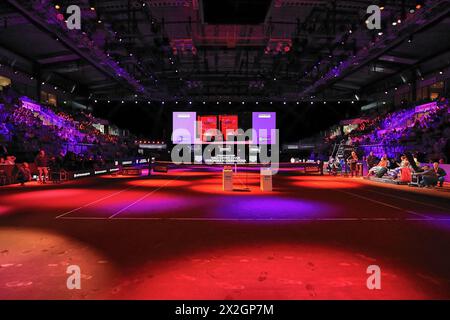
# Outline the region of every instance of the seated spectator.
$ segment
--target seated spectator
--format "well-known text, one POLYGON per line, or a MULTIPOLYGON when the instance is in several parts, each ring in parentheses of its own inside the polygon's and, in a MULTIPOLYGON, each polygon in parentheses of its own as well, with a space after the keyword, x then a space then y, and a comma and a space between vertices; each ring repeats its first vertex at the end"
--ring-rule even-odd
POLYGON ((369 170, 369 175, 374 174, 378 176, 378 177, 382 177, 382 175, 388 171, 387 167, 389 166, 389 162, 387 154, 384 154, 383 156, 377 165, 369 170))
POLYGON ((24 183, 31 181, 31 172, 29 166, 29 164, 25 162, 21 165, 20 165, 16 178, 17 181, 23 186, 26 184, 24 183))
POLYGON ((437 180, 439 187, 443 187, 444 181, 445 181, 446 171, 442 168, 440 167, 438 162, 435 162, 433 165, 434 170, 437 176, 437 180))
POLYGON ((434 168, 432 168, 428 166, 424 166, 423 168, 424 172, 417 173, 417 175, 421 177, 420 186, 425 187, 429 187, 436 186, 438 181, 436 172, 435 172, 434 168))
POLYGON ((369 170, 375 166, 379 161, 379 160, 374 154, 372 150, 366 160, 368 167, 369 170))
POLYGON ((16 158, 17 157, 10 155, 6 157, 5 164, 8 165, 14 165, 15 163, 16 158))

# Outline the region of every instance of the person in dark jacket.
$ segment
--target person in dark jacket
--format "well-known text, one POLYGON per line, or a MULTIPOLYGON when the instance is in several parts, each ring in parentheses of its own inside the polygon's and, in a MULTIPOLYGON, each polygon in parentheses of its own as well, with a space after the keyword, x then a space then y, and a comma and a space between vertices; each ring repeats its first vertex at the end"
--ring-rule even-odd
POLYGON ((445 176, 447 175, 446 171, 442 168, 440 167, 438 162, 435 162, 433 165, 434 170, 437 176, 437 180, 438 180, 439 187, 443 187, 444 182, 445 180, 445 176))
POLYGON ((369 171, 372 167, 374 167, 378 164, 379 160, 374 154, 375 153, 371 152, 370 153, 366 160, 369 171))
POLYGON ((31 181, 31 172, 28 163, 24 162, 19 168, 16 179, 23 187, 25 184, 25 182, 27 182, 31 181))
POLYGON ((424 166, 422 169, 425 171, 418 173, 416 173, 416 175, 421 176, 420 186, 427 187, 429 187, 436 186, 438 181, 436 173, 434 169, 428 166, 424 166))
POLYGON ((48 158, 44 150, 40 150, 39 154, 36 156, 35 161, 36 166, 38 170, 38 182, 42 183, 46 183, 46 181, 48 178, 48 158))

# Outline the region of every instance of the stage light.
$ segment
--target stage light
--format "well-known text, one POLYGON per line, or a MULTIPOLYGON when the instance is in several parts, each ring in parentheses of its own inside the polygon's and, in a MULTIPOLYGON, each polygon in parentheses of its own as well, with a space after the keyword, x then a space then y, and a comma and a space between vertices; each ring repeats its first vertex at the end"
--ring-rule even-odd
POLYGON ((101 24, 103 22, 100 20, 98 20, 98 23, 101 24))
POLYGON ((383 32, 378 32, 378 35, 381 36, 383 35, 383 32))
POLYGON ((356 94, 354 95, 357 101, 361 100, 360 99, 360 97, 356 94))
POLYGON ((190 106, 192 103, 192 101, 189 101, 190 106))
POLYGON ((284 101, 283 104, 286 105, 286 101, 284 101))
POLYGON ((175 104, 178 104, 178 101, 176 101, 175 104))
POLYGON ((393 21, 395 22, 392 22, 392 25, 395 26, 397 25, 397 22, 393 21))
POLYGON ((135 104, 138 104, 138 101, 135 101, 135 104))
POLYGON ((121 103, 124 104, 124 101, 122 99, 121 103))
POLYGON ((441 71, 438 73, 441 75, 444 73, 441 71))
POLYGON ((91 11, 95 11, 95 8, 93 7, 90 8, 91 11))
POLYGON ((397 22, 399 24, 401 24, 402 20, 400 19, 398 19, 397 22))
POLYGON ((338 101, 338 104, 342 103, 340 102, 342 101, 338 101))
POLYGON ((257 105, 260 103, 257 101, 256 104, 257 105))
POLYGON ((242 104, 245 104, 244 100, 243 102, 242 100, 242 104))
POLYGON ((164 101, 160 102, 164 105, 166 103, 164 101))
POLYGON ((352 99, 351 103, 354 104, 354 101, 352 99))
POLYGON ((108 100, 108 102, 107 100, 108 104, 112 101, 108 100))
POLYGON ((98 101, 99 100, 94 100, 94 103, 97 103, 98 101))
POLYGON ((315 104, 313 103, 315 102, 311 101, 311 105, 315 104))
POLYGON ((421 4, 417 4, 415 8, 418 10, 419 10, 423 7, 422 6, 421 4))
POLYGON ((151 104, 151 102, 149 101, 146 103, 151 104))
POLYGON ((231 101, 229 101, 228 104, 231 105, 231 101))
POLYGON ((59 4, 56 4, 55 7, 56 10, 59 10, 61 8, 59 4))
POLYGON ((386 96, 388 93, 386 90, 385 92, 386 96))
POLYGON ((298 105, 299 103, 297 100, 296 104, 298 105))

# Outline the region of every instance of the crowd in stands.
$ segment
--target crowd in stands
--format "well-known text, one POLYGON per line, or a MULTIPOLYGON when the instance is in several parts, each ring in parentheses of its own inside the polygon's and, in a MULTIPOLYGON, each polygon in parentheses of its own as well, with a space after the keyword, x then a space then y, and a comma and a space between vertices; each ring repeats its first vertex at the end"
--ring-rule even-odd
MULTIPOLYGON (((73 111, 68 112, 50 105, 36 104, 38 108, 29 108, 15 95, 7 94, 3 91, 0 96, 0 165, 13 165, 17 162, 26 164, 35 161, 35 157, 39 150, 46 150, 48 157, 49 167, 57 167, 68 170, 77 170, 97 168, 104 166, 106 162, 137 156, 137 149, 135 143, 136 137, 131 135, 127 136, 121 136, 103 133, 93 125, 103 120, 96 119, 92 114, 82 111, 73 111)), ((26 170, 25 166, 20 166, 20 171, 26 170)))
POLYGON ((343 142, 347 145, 353 145, 356 149, 361 148, 363 152, 370 152, 374 146, 378 146, 376 153, 380 156, 385 152, 391 157, 395 157, 399 153, 399 149, 413 152, 420 151, 420 158, 421 162, 433 162, 443 158, 445 163, 449 163, 450 157, 450 120, 449 103, 447 99, 440 99, 436 106, 425 112, 418 113, 412 108, 384 114, 362 121, 357 128, 348 133, 325 138, 325 148, 329 154, 334 144, 343 142))

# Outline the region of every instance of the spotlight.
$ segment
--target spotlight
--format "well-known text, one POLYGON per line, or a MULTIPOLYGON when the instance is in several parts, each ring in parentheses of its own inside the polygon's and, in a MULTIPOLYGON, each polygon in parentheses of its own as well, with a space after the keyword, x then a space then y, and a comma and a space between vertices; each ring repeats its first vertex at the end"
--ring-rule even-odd
POLYGON ((358 102, 360 99, 360 97, 356 94, 355 93, 355 97, 358 102))
POLYGON ((55 7, 56 10, 60 10, 60 8, 61 8, 59 4, 56 4, 55 7))
POLYGON ((397 22, 393 21, 395 22, 392 22, 392 25, 395 26, 397 25, 397 22))
POLYGON ((417 4, 415 8, 418 10, 419 10, 423 7, 422 6, 421 4, 417 4))
POLYGON ((99 100, 94 100, 94 103, 97 103, 98 101, 99 100))
POLYGON ((121 103, 124 104, 124 101, 122 99, 121 103))
POLYGON ((91 11, 95 11, 95 8, 93 7, 90 8, 91 11))

